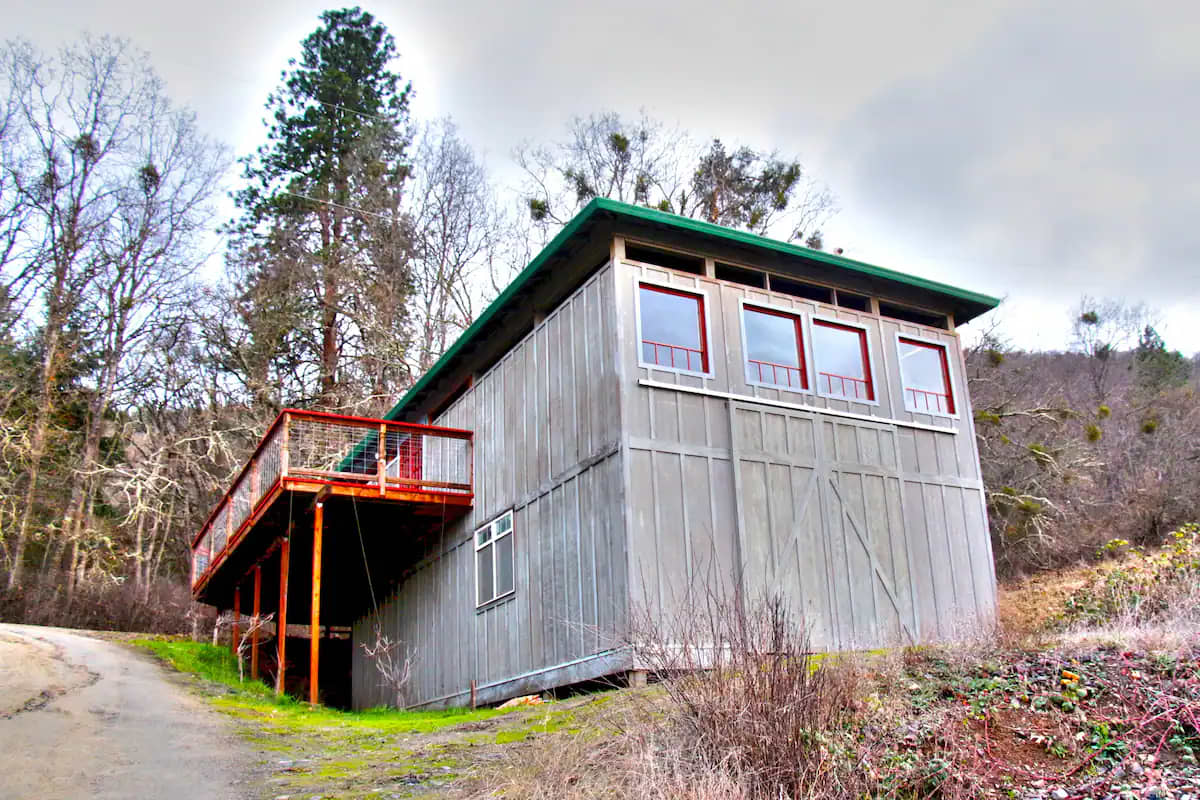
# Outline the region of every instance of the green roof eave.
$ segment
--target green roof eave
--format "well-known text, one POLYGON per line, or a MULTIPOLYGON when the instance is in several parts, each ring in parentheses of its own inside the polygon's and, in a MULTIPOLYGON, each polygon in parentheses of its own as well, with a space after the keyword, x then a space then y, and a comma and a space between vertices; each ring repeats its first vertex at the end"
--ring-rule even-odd
POLYGON ((787 254, 836 266, 868 276, 905 284, 991 309, 999 305, 1000 299, 935 281, 918 277, 853 259, 790 243, 772 239, 748 232, 729 228, 702 220, 685 217, 656 209, 636 206, 601 198, 591 202, 615 213, 745 245, 787 254))
POLYGON ((834 266, 869 277, 906 285, 943 296, 973 307, 969 319, 998 306, 1001 299, 856 260, 663 211, 629 204, 605 198, 595 198, 588 203, 538 254, 387 413, 384 418, 396 419, 409 403, 431 386, 441 372, 542 268, 569 241, 584 229, 601 213, 652 223, 737 244, 798 257, 834 266))
POLYGON ((454 342, 431 367, 403 396, 385 415, 385 419, 396 419, 409 402, 430 386, 441 371, 509 301, 515 295, 540 271, 541 267, 589 222, 599 206, 597 200, 593 200, 563 227, 559 232, 454 342))

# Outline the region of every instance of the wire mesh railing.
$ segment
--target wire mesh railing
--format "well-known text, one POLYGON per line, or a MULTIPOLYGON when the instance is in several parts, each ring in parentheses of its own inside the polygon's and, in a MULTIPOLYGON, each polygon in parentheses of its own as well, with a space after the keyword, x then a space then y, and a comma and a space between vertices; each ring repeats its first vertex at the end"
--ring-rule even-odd
POLYGON ((306 489, 312 483, 360 486, 386 497, 390 489, 469 497, 473 491, 472 434, 467 431, 287 409, 275 421, 193 543, 193 586, 223 558, 225 549, 236 544, 241 530, 276 487, 306 489))

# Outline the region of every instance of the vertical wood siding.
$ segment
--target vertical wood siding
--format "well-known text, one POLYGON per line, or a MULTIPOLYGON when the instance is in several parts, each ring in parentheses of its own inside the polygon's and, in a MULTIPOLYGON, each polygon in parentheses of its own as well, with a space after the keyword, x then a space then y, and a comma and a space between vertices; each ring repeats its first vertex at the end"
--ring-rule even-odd
POLYGON ((949 638, 994 615, 995 587, 970 407, 957 334, 696 276, 630 264, 618 264, 616 285, 625 375, 623 385, 629 465, 631 603, 663 615, 685 612, 689 592, 717 590, 730 598, 740 569, 747 599, 779 592, 805 620, 816 646, 842 648, 949 638), (740 301, 745 300, 804 315, 840 319, 867 327, 877 404, 854 402, 752 385, 745 380, 740 301), (638 366, 636 294, 640 279, 706 294, 713 375, 703 377, 638 366), (908 412, 903 401, 896 333, 936 340, 947 346, 958 416, 951 418, 908 412), (638 379, 736 395, 735 400, 638 385, 638 379), (804 407, 792 409, 753 402, 760 398, 804 407), (861 420, 820 413, 825 409, 863 416, 861 420))
MULTIPOLYGON (((621 458, 613 270, 606 266, 579 288, 458 400, 434 423, 475 430, 475 504, 469 516, 434 533, 394 594, 354 626, 354 703, 358 707, 397 702, 379 684, 378 676, 359 644, 373 641, 375 624, 411 649, 416 667, 402 703, 466 702, 472 680, 482 687, 580 660, 613 648, 623 635, 628 585, 621 458), (516 593, 484 609, 476 610, 473 531, 511 508, 514 512, 516 593)), ((537 689, 536 674, 524 686, 537 689)))

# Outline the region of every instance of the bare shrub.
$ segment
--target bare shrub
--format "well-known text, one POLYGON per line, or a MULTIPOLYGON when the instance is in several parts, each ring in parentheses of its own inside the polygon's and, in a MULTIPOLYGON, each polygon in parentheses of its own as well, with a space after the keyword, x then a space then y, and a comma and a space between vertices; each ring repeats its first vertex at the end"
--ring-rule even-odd
POLYGON ((144 588, 131 581, 104 575, 96 575, 76 582, 72 592, 68 592, 65 577, 51 573, 43 577, 29 574, 20 588, 0 589, 0 621, 87 629, 170 634, 192 633, 194 617, 211 617, 211 611, 194 603, 187 587, 170 580, 156 580, 144 588))
POLYGON ((401 640, 394 640, 383 633, 380 626, 376 625, 374 629, 375 639, 373 644, 362 642, 360 646, 368 660, 374 665, 380 677, 380 684, 393 692, 396 706, 401 708, 405 706, 404 698, 407 687, 411 679, 415 661, 414 653, 401 640))
POLYGON ((256 635, 260 647, 273 638, 269 632, 273 630, 274 613, 263 615, 251 616, 245 632, 241 634, 236 651, 240 680, 245 681, 245 665, 251 654, 256 635))
POLYGON ((710 595, 666 626, 650 613, 640 615, 633 639, 635 659, 649 670, 670 700, 664 713, 675 735, 658 746, 659 755, 647 762, 669 773, 674 781, 685 775, 721 775, 743 789, 746 797, 852 796, 862 786, 855 743, 848 724, 857 712, 861 673, 853 657, 841 655, 814 656, 803 623, 793 616, 781 598, 772 596, 748 605, 710 595))

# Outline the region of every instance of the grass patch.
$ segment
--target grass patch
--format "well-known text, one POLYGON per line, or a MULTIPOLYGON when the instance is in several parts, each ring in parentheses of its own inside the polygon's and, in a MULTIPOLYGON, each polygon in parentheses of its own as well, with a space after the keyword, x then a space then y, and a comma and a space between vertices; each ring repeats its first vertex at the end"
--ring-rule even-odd
MULTIPOLYGON (((277 697, 272 689, 258 681, 240 680, 236 660, 227 648, 170 637, 147 637, 134 640, 133 644, 148 650, 173 668, 224 688, 225 693, 214 698, 213 703, 222 710, 236 717, 265 724, 271 733, 286 733, 308 728, 360 728, 365 735, 381 735, 405 733, 429 733, 442 728, 488 719, 504 714, 509 710, 489 709, 399 710, 388 708, 377 708, 359 711, 345 711, 318 706, 314 708, 287 695, 277 697)), ((352 738, 354 731, 345 731, 352 738)))

